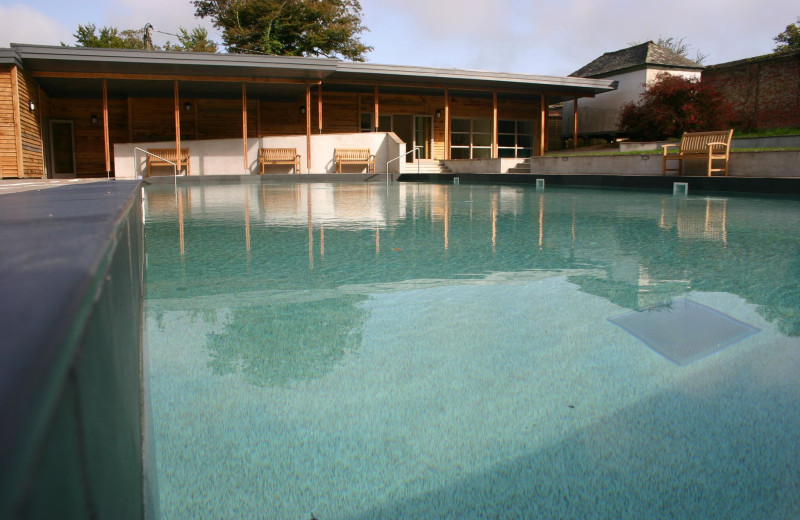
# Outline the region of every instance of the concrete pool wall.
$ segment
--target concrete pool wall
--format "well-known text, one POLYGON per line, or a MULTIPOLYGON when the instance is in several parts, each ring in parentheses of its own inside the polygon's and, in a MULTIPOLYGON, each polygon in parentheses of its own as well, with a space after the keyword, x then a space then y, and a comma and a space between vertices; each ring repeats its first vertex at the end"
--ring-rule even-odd
POLYGON ((143 374, 142 327, 142 306, 144 290, 144 239, 140 182, 131 181, 101 181, 0 196, 0 288, 0 330, 5 331, 0 350, 0 518, 145 518, 157 511, 156 487, 150 473, 149 427, 143 374))

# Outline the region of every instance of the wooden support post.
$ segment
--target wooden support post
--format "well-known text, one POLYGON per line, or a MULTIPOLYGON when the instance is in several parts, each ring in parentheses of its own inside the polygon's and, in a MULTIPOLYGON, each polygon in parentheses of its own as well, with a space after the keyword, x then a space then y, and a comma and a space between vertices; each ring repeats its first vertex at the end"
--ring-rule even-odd
POLYGON ((376 84, 374 87, 374 131, 377 132, 379 128, 379 90, 376 84))
POLYGON ((256 123, 257 129, 257 137, 261 138, 262 136, 261 119, 261 103, 260 99, 256 99, 256 115, 257 119, 256 123))
POLYGON ((12 94, 13 112, 14 135, 16 148, 17 162, 17 178, 24 178, 24 161, 22 143, 21 116, 20 111, 20 101, 19 90, 18 71, 16 65, 13 65, 11 69, 12 94))
POLYGON ((249 173, 248 168, 249 164, 248 151, 247 117, 247 103, 246 84, 242 82, 242 125, 243 135, 243 159, 244 163, 243 167, 245 175, 249 173))
POLYGON ((540 95, 540 115, 539 150, 539 155, 544 157, 546 148, 546 113, 545 96, 542 92, 540 95))
POLYGON ((357 101, 356 120, 355 125, 356 123, 356 132, 361 132, 361 115, 363 107, 362 106, 362 96, 359 92, 357 95, 357 101))
POLYGON ((445 102, 444 112, 445 122, 444 120, 445 130, 445 137, 444 141, 445 145, 444 158, 447 159, 451 159, 451 149, 450 142, 451 138, 450 133, 450 107, 449 90, 445 88, 444 93, 444 104, 445 102))
POLYGON ((492 130, 492 158, 498 158, 498 106, 497 91, 493 91, 492 95, 493 99, 493 107, 492 130))
POLYGON ((309 83, 306 86, 305 100, 306 111, 306 128, 307 150, 306 158, 307 164, 307 173, 311 174, 310 173, 311 155, 311 113, 310 109, 311 99, 310 89, 311 87, 309 83))
MULTIPOLYGON (((44 132, 43 125, 45 119, 42 111, 43 107, 42 102, 42 90, 41 86, 37 86, 37 98, 36 102, 38 107, 40 107, 36 123, 39 131, 38 135, 41 145, 41 155, 40 153, 42 164, 42 177, 43 179, 47 178, 47 168, 45 154, 45 149, 44 145, 45 141, 43 133, 44 132)), ((2 175, 0 171, 0 179, 2 175)))
POLYGON ((318 85, 318 101, 317 99, 318 107, 318 126, 319 134, 322 134, 323 122, 323 118, 322 114, 323 112, 322 91, 322 85, 321 81, 318 85))
MULTIPOLYGON (((179 93, 178 80, 174 80, 174 114, 175 124, 176 146, 176 160, 178 173, 179 173, 181 161, 181 147, 180 118, 179 93)), ((187 165, 187 175, 189 170, 187 165)))
POLYGON ((573 100, 573 148, 577 148, 578 140, 578 99, 576 96, 573 100))
POLYGON ((108 98, 107 89, 107 79, 102 79, 103 113, 103 123, 104 141, 105 163, 107 177, 110 177, 111 163, 110 153, 109 124, 108 98))
POLYGON ((197 97, 192 100, 193 125, 193 135, 195 140, 199 139, 199 107, 197 101, 197 97))

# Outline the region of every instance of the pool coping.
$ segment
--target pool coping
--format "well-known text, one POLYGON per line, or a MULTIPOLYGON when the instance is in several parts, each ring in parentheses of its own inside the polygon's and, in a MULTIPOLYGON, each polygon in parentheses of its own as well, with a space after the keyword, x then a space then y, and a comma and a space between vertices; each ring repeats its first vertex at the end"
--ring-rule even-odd
POLYGON ((135 180, 110 180, 4 194, 0 200, 0 234, 4 246, 0 251, 0 287, 4 288, 0 302, 0 329, 5 332, 0 348, 0 465, 0 517, 30 482, 17 482, 15 476, 41 457, 39 442, 50 426, 50 418, 80 346, 78 342, 104 280, 100 272, 106 263, 119 228, 123 226, 140 193, 140 182, 135 180))

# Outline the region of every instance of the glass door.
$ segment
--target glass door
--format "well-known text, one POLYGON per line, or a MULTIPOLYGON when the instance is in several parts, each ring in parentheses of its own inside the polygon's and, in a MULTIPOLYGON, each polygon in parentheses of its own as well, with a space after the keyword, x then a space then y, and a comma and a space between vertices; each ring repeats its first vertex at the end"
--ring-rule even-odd
POLYGON ((414 121, 414 147, 420 147, 420 155, 421 159, 433 159, 433 116, 415 116, 414 121))
POLYGON ((50 120, 50 142, 52 170, 52 178, 72 178, 76 177, 76 169, 74 148, 74 131, 72 121, 68 121, 50 120))

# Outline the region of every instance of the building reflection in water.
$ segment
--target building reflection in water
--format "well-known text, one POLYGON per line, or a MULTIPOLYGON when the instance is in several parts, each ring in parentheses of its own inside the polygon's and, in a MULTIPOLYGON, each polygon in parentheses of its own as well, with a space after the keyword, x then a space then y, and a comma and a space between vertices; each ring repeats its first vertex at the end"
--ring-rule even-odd
MULTIPOLYGON (((582 290, 630 309, 650 306, 694 290, 730 292, 765 308, 765 314, 784 323, 783 330, 799 330, 800 302, 775 301, 775 279, 795 279, 797 250, 787 252, 769 272, 746 263, 767 247, 758 246, 759 233, 750 233, 746 242, 735 242, 732 249, 729 235, 731 203, 726 198, 676 198, 666 195, 647 194, 641 202, 628 203, 625 194, 603 193, 583 197, 574 193, 536 192, 522 188, 401 184, 388 190, 376 185, 324 184, 262 185, 210 187, 200 186, 180 187, 178 192, 147 189, 148 242, 168 241, 188 274, 176 277, 154 274, 148 277, 149 290, 157 299, 161 288, 194 282, 194 295, 231 295, 231 283, 240 291, 268 291, 298 282, 302 288, 334 287, 373 280, 384 284, 417 279, 445 279, 524 270, 549 270, 563 273, 582 290), (210 267, 221 256, 234 270, 237 262, 248 265, 242 286, 210 267), (203 239, 204 223, 225 227, 214 236, 215 243, 203 239), (305 249, 308 277, 297 273, 298 259, 297 248, 305 249), (243 249, 240 232, 232 232, 237 222, 245 237, 243 249), (742 270, 748 272, 750 283, 742 284, 742 270), (255 260, 250 272, 251 254, 255 260)), ((339 295, 317 304, 322 312, 345 314, 331 334, 348 334, 346 326, 356 331, 362 311, 355 308, 368 296, 363 294, 345 301, 339 295)), ((268 311, 258 305, 234 311, 234 322, 267 321, 263 333, 275 334, 284 311, 303 312, 300 306, 289 305, 268 311)), ((760 220, 737 205, 739 226, 759 228, 760 220)), ((167 264, 172 261, 148 246, 151 262, 167 264)), ((230 353, 219 352, 219 367, 234 365, 230 353)), ((227 343, 218 337, 214 343, 220 350, 227 343)), ((259 367, 253 373, 264 373, 268 369, 259 367)), ((291 344, 279 347, 290 353, 291 344)), ((231 334, 242 325, 232 324, 231 334)))

